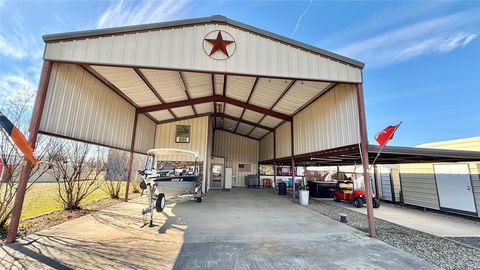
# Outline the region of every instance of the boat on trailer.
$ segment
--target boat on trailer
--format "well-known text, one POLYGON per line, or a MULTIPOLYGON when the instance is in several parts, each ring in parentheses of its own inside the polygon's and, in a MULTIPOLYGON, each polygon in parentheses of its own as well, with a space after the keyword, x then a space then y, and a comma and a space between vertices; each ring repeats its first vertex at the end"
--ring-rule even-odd
POLYGON ((165 206, 166 199, 183 194, 192 194, 194 199, 198 202, 202 201, 201 181, 199 178, 199 169, 198 152, 179 149, 165 148, 147 150, 147 160, 144 169, 138 172, 141 178, 140 185, 142 193, 146 190, 148 198, 148 206, 142 210, 142 215, 150 214, 150 226, 153 226, 153 212, 154 208, 158 212, 162 212, 165 206), (190 161, 194 160, 193 166, 179 170, 176 166, 164 164, 161 168, 157 168, 162 160, 163 158, 179 155, 190 157, 190 161))

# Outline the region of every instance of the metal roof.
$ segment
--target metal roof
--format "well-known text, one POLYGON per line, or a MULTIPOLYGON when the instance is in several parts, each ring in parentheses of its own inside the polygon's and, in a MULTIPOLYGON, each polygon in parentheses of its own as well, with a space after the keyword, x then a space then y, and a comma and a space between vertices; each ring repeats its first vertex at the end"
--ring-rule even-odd
MULTIPOLYGON (((480 151, 472 151, 441 149, 437 149, 410 147, 386 146, 382 151, 375 164, 394 164, 417 163, 459 162, 463 162, 480 161, 480 151)), ((295 162, 299 165, 314 166, 337 165, 346 165, 361 164, 359 145, 352 145, 311 153, 299 155, 295 155, 295 162)), ((369 145, 368 149, 369 161, 371 164, 380 149, 379 145, 369 145)), ((277 159, 277 163, 290 165, 291 161, 289 156, 289 158, 277 159)), ((266 164, 273 163, 273 160, 259 162, 266 164)))
POLYGON ((45 42, 53 42, 65 40, 78 39, 101 36, 153 30, 165 28, 175 28, 198 24, 215 23, 226 24, 250 31, 266 37, 298 47, 342 62, 347 63, 356 67, 362 68, 366 65, 359 61, 331 52, 302 42, 283 36, 237 21, 233 20, 221 15, 214 15, 210 17, 206 17, 157 23, 146 24, 120 27, 71 32, 52 34, 47 34, 42 37, 45 42))

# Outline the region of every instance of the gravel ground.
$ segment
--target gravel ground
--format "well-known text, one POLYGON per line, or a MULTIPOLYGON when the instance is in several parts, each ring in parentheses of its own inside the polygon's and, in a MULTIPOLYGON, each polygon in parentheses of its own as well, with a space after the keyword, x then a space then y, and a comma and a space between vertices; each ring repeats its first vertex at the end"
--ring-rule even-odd
POLYGON ((464 243, 468 245, 470 245, 478 248, 479 250, 480 248, 480 237, 447 237, 450 239, 464 243))
MULTIPOLYGON (((450 240, 411 229, 379 219, 375 219, 378 239, 388 244, 417 256, 429 262, 445 269, 460 269, 464 270, 475 269, 480 269, 480 249, 476 249, 450 240)), ((368 232, 367 221, 366 215, 340 207, 331 205, 320 201, 310 200, 310 205, 305 206, 314 211, 329 217, 335 220, 339 220, 339 214, 344 213, 348 215, 348 225, 364 232, 368 232)))

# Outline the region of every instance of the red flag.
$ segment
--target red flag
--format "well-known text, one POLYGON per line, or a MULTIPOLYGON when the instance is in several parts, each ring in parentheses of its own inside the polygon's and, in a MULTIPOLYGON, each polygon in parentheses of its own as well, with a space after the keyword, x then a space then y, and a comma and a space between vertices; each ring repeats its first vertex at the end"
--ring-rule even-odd
POLYGON ((393 126, 391 125, 387 127, 375 135, 375 138, 376 140, 382 148, 386 145, 389 140, 392 139, 394 134, 396 130, 400 124, 393 126))
POLYGON ((39 163, 39 160, 36 159, 33 154, 33 149, 24 136, 13 124, 6 116, 0 113, 0 128, 3 128, 6 134, 12 139, 15 144, 28 160, 29 160, 35 165, 39 163))

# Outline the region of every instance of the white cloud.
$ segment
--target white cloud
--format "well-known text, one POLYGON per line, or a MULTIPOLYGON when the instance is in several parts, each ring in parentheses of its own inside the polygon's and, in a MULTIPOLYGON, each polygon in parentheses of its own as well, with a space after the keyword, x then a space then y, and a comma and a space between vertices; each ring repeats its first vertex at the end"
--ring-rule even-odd
POLYGON ((436 53, 445 53, 461 47, 465 46, 478 36, 477 31, 474 27, 480 20, 476 15, 477 10, 473 11, 465 11, 420 22, 409 26, 397 28, 387 32, 382 33, 372 37, 335 50, 338 53, 359 59, 366 62, 370 66, 382 66, 411 59, 418 56, 436 53))
POLYGON ((3 54, 4 56, 11 57, 15 59, 21 59, 25 58, 28 54, 25 47, 26 45, 24 38, 18 39, 15 38, 8 40, 0 33, 0 54, 3 54))
POLYGON ((98 20, 97 25, 98 28, 112 27, 156 22, 168 20, 176 18, 177 16, 191 8, 192 2, 184 0, 180 1, 171 0, 153 1, 129 1, 119 0, 110 5, 106 11, 102 14, 98 20))
POLYGON ((29 97, 28 107, 33 106, 33 99, 31 98, 34 94, 36 90, 36 86, 35 82, 30 79, 27 75, 20 73, 16 74, 0 74, 0 97, 3 102, 1 103, 7 104, 13 102, 15 103, 18 100, 24 100, 29 97))

